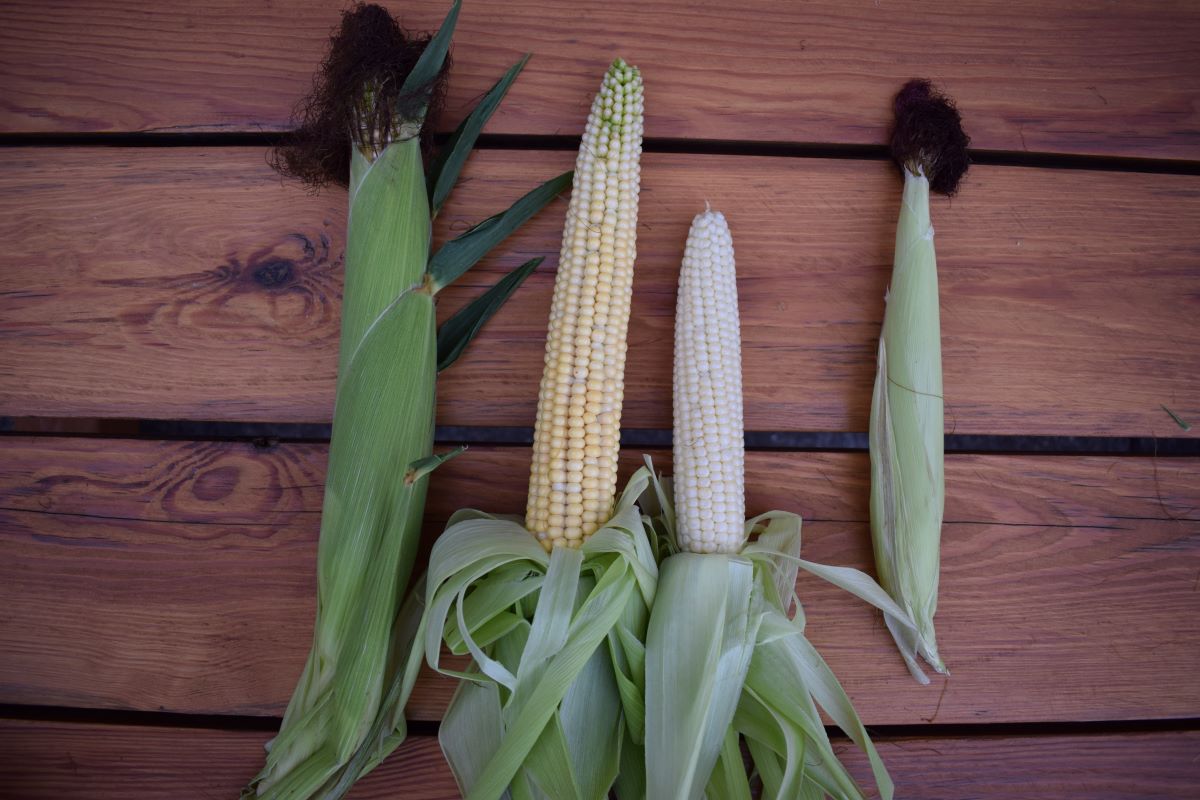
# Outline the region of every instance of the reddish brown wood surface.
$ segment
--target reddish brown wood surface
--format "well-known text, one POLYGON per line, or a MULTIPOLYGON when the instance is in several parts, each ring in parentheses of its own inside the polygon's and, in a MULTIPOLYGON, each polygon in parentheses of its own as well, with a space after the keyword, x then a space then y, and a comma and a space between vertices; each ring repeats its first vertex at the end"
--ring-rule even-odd
MULTIPOLYGON (((967 735, 953 738, 876 737, 877 744, 896 784, 897 796, 933 800, 962 800, 966 798, 1067 797, 1095 800, 1187 799, 1200 777, 1195 754, 1200 745, 1200 732, 1166 733, 1028 736, 967 735)), ((260 765, 261 747, 270 733, 5 720, 0 721, 0 780, 12 800, 97 800, 136 797, 142 800, 233 797, 260 765)), ((433 737, 413 737, 350 793, 350 800, 403 798, 407 800, 449 800, 460 797, 433 737)), ((869 786, 869 771, 852 746, 842 740, 834 745, 859 780, 869 786)))
MULTIPOLYGON (((967 5, 951 2, 742 2, 667 0, 651 4, 611 0, 558 4, 532 1, 495 3, 466 2, 457 35, 447 124, 527 50, 535 56, 491 126, 493 132, 576 135, 587 101, 608 61, 618 54, 643 68, 647 87, 647 134, 653 137, 874 144, 884 142, 891 96, 906 79, 920 75, 938 80, 960 101, 977 148, 1180 158, 1200 157, 1200 50, 1200 12, 1186 1, 1107 4, 994 0, 967 5)), ((284 129, 292 105, 307 90, 341 6, 318 0, 289 0, 255 7, 231 0, 202 0, 183 7, 132 0, 99 0, 55 5, 26 1, 5 3, 0 17, 0 130, 31 132, 126 131, 255 131, 284 129)), ((390 3, 416 29, 436 27, 449 3, 390 3)))
MULTIPOLYGON (((0 168, 0 224, 14 232, 0 258, 0 415, 272 421, 329 421, 335 370, 345 195, 335 190, 316 198, 272 175, 257 149, 15 149, 0 168)), ((1200 177, 976 167, 956 200, 935 202, 942 295, 948 430, 959 433, 1185 435, 1160 408, 1163 403, 1187 419, 1200 420, 1200 328, 1193 323, 1200 311, 1200 177)), ((706 199, 725 209, 733 226, 738 257, 746 373, 747 427, 759 430, 865 430, 900 187, 890 167, 878 162, 653 154, 646 157, 624 425, 668 428, 674 284, 689 219, 706 199)), ((527 257, 546 254, 548 260, 440 383, 439 420, 446 424, 531 425, 565 200, 559 200, 443 299, 446 314, 527 257)), ((571 165, 571 153, 490 151, 477 154, 439 229, 443 237, 503 207, 540 179, 571 165)))
MULTIPOLYGON (((95 439, 9 438, 0 472, 0 653, 0 702, 210 713, 280 714, 309 645, 324 447, 286 444, 266 450, 230 443, 162 443, 95 439)), ((1200 461, 1194 459, 950 456, 947 465, 948 495, 938 633, 954 678, 922 689, 909 679, 876 613, 815 578, 802 576, 798 588, 808 613, 810 637, 831 663, 868 723, 894 724, 1106 720, 1200 716, 1200 687, 1194 675, 1200 652, 1200 461)), ((869 569, 866 457, 861 454, 753 453, 748 461, 749 510, 790 509, 804 514, 807 558, 869 569)), ((523 507, 527 450, 475 448, 439 471, 428 505, 431 528, 460 505, 517 513, 523 507)), ((424 720, 439 717, 452 685, 426 677, 415 691, 410 713, 424 720)))

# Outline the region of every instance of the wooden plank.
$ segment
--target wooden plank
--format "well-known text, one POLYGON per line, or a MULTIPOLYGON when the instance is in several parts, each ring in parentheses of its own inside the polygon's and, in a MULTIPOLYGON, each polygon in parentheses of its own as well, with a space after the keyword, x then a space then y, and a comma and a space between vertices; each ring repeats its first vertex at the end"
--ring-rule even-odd
MULTIPOLYGON (((527 1, 467 3, 459 23, 447 126, 526 50, 535 56, 489 130, 505 133, 576 135, 604 65, 618 53, 644 69, 648 92, 647 136, 700 139, 875 144, 885 141, 890 97, 909 76, 936 78, 959 100, 977 148, 1194 159, 1200 156, 1200 52, 1200 9, 1190 2, 1142 0, 1104 6, 995 0, 964 5, 947 0, 845 3, 832 0, 804 3, 665 0, 652 6, 625 0, 590 0, 567 5, 527 1)), ((306 91, 340 7, 318 0, 291 0, 250 8, 234 0, 199 0, 185 10, 134 0, 93 0, 53 6, 26 0, 4 4, 0 17, 0 130, 22 132, 139 131, 255 131, 284 129, 293 104, 306 91)), ((414 29, 436 27, 447 2, 390 3, 414 29)))
MULTIPOLYGON (((1200 764, 1195 757, 1200 736, 1197 732, 1022 736, 972 735, 959 738, 879 738, 879 750, 896 784, 897 796, 926 800, 977 800, 1014 798, 1090 798, 1096 800, 1143 800, 1193 797, 1200 780, 1200 764)), ((860 782, 867 786, 871 777, 864 758, 847 742, 835 747, 860 782)))
MULTIPOLYGON (((0 781, 9 800, 127 798, 173 800, 180 798, 234 798, 263 765, 263 747, 272 734, 260 732, 101 724, 0 720, 0 781)), ((358 784, 348 796, 351 800, 364 800, 402 797, 406 800, 457 800, 460 795, 434 737, 411 737, 386 762, 358 784)))
MULTIPOLYGON (((14 149, 1 169, 0 225, 19 232, 0 257, 0 415, 299 422, 329 421, 334 386, 345 194, 333 190, 316 198, 272 175, 258 149, 86 149, 14 149)), ((1194 325, 1200 288, 1200 177, 978 167, 954 202, 937 200, 935 211, 941 267, 948 430, 960 433, 1184 435, 1159 406, 1165 404, 1192 421, 1200 419, 1200 328, 1194 325)), ((747 427, 759 430, 865 430, 900 188, 891 167, 875 162, 659 154, 646 157, 624 425, 668 428, 674 286, 687 224, 706 198, 728 211, 737 240, 746 373, 747 427)), ((440 383, 439 420, 446 424, 532 425, 542 362, 544 329, 566 200, 559 200, 444 298, 447 313, 527 257, 546 254, 546 263, 440 383)), ((503 207, 541 177, 570 166, 570 152, 479 152, 438 229, 443 237, 503 207)))
MULTIPOLYGON (((1026 797, 1086 797, 1092 800, 1191 799, 1200 774, 1194 754, 1200 746, 1200 731, 1058 735, 976 735, 930 738, 880 736, 875 740, 896 784, 897 796, 933 800, 1026 797)), ((136 797, 145 800, 185 797, 233 797, 260 765, 260 746, 271 736, 261 732, 0 720, 0 778, 12 800, 136 797)), ((448 800, 459 797, 434 737, 413 737, 349 794, 351 800, 403 797, 407 800, 448 800)), ((869 786, 869 771, 852 746, 841 740, 834 745, 859 780, 869 786)))
MULTIPOLYGON (((325 448, 314 445, 282 445, 262 450, 246 444, 14 438, 4 439, 6 457, 0 465, 0 608, 0 702, 207 713, 280 714, 299 672, 310 640, 319 503, 325 448)), ((798 588, 809 618, 809 635, 841 678, 863 716, 872 724, 1011 722, 1199 717, 1200 691, 1193 668, 1200 654, 1200 593, 1196 593, 1200 521, 1200 460, 1196 459, 952 456, 947 463, 948 493, 938 625, 940 644, 955 677, 923 688, 909 679, 876 613, 813 577, 802 576, 798 588)), ((869 569, 868 468, 864 454, 756 453, 748 461, 748 509, 786 508, 804 514, 807 558, 869 569)), ((439 471, 428 501, 430 533, 458 506, 517 513, 523 508, 528 451, 522 448, 476 448, 439 471)), ((425 676, 414 694, 410 715, 437 719, 453 686, 425 676)), ((625 457, 627 473, 639 460, 632 451, 625 457)))

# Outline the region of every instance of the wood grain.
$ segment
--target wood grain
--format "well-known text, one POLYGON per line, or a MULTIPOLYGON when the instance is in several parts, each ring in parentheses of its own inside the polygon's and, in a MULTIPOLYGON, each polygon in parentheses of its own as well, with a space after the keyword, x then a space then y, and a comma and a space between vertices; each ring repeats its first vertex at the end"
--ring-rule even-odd
MULTIPOLYGON (((242 444, 9 437, 0 469, 0 650, 0 702, 205 713, 280 714, 307 652, 313 610, 315 555, 325 448, 315 445, 281 445, 265 450, 242 444)), ((876 613, 814 578, 800 577, 811 639, 833 666, 868 723, 896 724, 1188 718, 1200 716, 1195 664, 1200 654, 1200 459, 955 456, 950 458, 938 638, 954 677, 923 689, 909 679, 876 613)), ((748 458, 748 510, 789 509, 804 514, 807 558, 869 569, 868 472, 864 454, 756 453, 748 458)), ((517 513, 523 506, 529 452, 522 448, 475 448, 439 471, 427 507, 430 533, 458 506, 517 513)), ((414 694, 410 715, 438 719, 453 686, 425 676, 414 694)), ((626 471, 639 459, 627 452, 626 471)))
MULTIPOLYGON (((270 173, 260 149, 13 149, 0 169, 0 226, 20 232, 0 254, 0 415, 290 422, 329 421, 335 372, 345 195, 334 191, 314 198, 270 173)), ((948 430, 960 433, 1184 436, 1159 405, 1200 420, 1200 329, 1193 323, 1200 313, 1200 177, 977 167, 955 201, 937 200, 948 430)), ((744 342, 747 427, 758 430, 865 430, 900 187, 890 167, 874 162, 659 154, 646 157, 624 425, 668 428, 674 286, 687 224, 706 199, 725 209, 736 232, 744 342)), ((443 298, 443 317, 531 255, 547 255, 547 261, 440 383, 439 420, 445 424, 532 425, 565 200, 559 200, 443 298)), ((443 238, 508 204, 538 180, 570 165, 570 152, 489 152, 478 153, 438 228, 443 238)))
MULTIPOLYGON (((175 800, 182 798, 234 798, 263 765, 263 747, 272 734, 259 732, 31 721, 0 720, 0 781, 9 800, 135 798, 139 800, 175 800)), ((460 795, 434 737, 414 737, 405 742, 385 763, 355 786, 348 799, 456 800, 460 795)))
MULTIPOLYGON (((977 735, 942 738, 875 738, 897 787, 897 796, 933 800, 1027 797, 1052 798, 1085 797, 1091 800, 1188 799, 1200 777, 1195 754, 1200 745, 1200 731, 1181 732, 1026 736, 977 735)), ((142 800, 233 797, 260 765, 260 748, 270 735, 257 732, 0 720, 0 777, 11 800, 138 798, 142 800)), ((402 797, 406 800, 449 800, 460 797, 434 737, 413 737, 351 792, 349 800, 369 800, 402 797)), ((858 779, 869 786, 869 772, 851 745, 840 740, 834 746, 858 779)))
MULTIPOLYGON (((618 54, 639 65, 646 75, 649 137, 872 144, 884 142, 891 97, 910 76, 938 80, 960 103, 977 148, 1196 159, 1200 154, 1200 9, 1190 2, 1141 0, 1116 4, 990 0, 965 5, 951 2, 742 2, 663 0, 652 5, 624 0, 593 0, 566 4, 527 1, 465 4, 457 33, 447 126, 526 50, 535 56, 489 129, 501 133, 576 135, 605 64, 618 54)), ((0 130, 24 132, 139 131, 255 131, 284 129, 292 106, 308 88, 340 6, 317 0, 290 0, 251 7, 234 0, 199 0, 181 8, 135 0, 98 0, 52 5, 24 0, 0 8, 0 130)), ((429 1, 389 4, 416 30, 436 27, 449 4, 429 1)))

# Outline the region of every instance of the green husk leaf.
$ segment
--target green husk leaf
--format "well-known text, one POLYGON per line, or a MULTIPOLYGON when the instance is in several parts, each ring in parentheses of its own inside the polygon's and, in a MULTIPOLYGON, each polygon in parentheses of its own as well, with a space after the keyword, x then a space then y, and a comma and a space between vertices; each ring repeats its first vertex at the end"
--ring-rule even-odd
POLYGON ((630 798, 635 800, 639 798, 645 798, 647 789, 646 770, 643 748, 632 741, 628 726, 623 732, 620 754, 620 769, 614 785, 614 791, 617 798, 621 799, 630 798))
POLYGON ((451 8, 439 29, 428 43, 414 66, 407 76, 401 88, 401 94, 414 94, 433 82, 441 71, 445 63, 461 6, 461 0, 454 0, 451 8))
POLYGON ((1183 431, 1190 431, 1192 427, 1190 423, 1186 421, 1177 413, 1163 404, 1159 405, 1183 431))
POLYGON ((461 681, 439 726, 438 739, 458 785, 463 786, 473 785, 486 764, 498 748, 503 735, 500 694, 497 684, 461 681))
POLYGON ((404 480, 411 483, 421 479, 427 476, 444 463, 457 457, 467 450, 467 445, 461 445, 451 450, 437 454, 432 454, 413 462, 405 473, 404 480))
MULTIPOLYGON (((571 775, 571 784, 581 800, 605 800, 618 772, 621 729, 619 722, 620 704, 607 653, 603 648, 597 648, 564 696, 559 712, 547 727, 547 731, 553 731, 555 741, 554 752, 563 758, 564 774, 571 775)), ((526 766, 534 776, 537 784, 549 798, 568 797, 565 791, 554 791, 542 777, 537 758, 541 741, 526 760, 526 766)))
POLYGON ((634 583, 628 569, 614 568, 606 572, 571 624, 570 631, 561 648, 536 673, 539 682, 533 687, 523 681, 514 690, 506 715, 506 736, 494 758, 467 795, 467 800, 482 800, 498 796, 517 773, 541 731, 555 713, 565 693, 588 660, 618 619, 634 583))
POLYGON ((882 585, 916 624, 915 635, 890 614, 884 616, 911 673, 922 683, 929 682, 915 660, 918 653, 938 672, 948 672, 938 654, 933 625, 939 577, 940 540, 944 498, 943 450, 944 434, 938 289, 932 227, 929 220, 929 181, 906 171, 903 203, 897 230, 895 263, 881 337, 870 424, 870 448, 872 472, 871 515, 876 564, 882 585))
MULTIPOLYGON (((746 535, 757 533, 738 557, 690 554, 694 560, 739 558, 753 564, 754 603, 749 615, 756 623, 749 665, 736 696, 736 710, 720 741, 720 758, 709 775, 702 775, 710 800, 741 791, 740 778, 735 777, 728 737, 739 735, 745 740, 763 786, 764 800, 819 800, 827 795, 843 800, 861 800, 865 796, 837 758, 824 727, 818 702, 868 756, 881 798, 891 799, 892 783, 847 696, 821 658, 804 637, 804 617, 795 594, 797 571, 802 568, 854 593, 912 627, 912 622, 870 577, 856 570, 817 564, 800 558, 801 519, 793 513, 774 511, 746 520, 746 535)), ((665 689, 656 683, 651 665, 661 644, 654 637, 654 621, 647 639, 647 743, 645 765, 649 773, 666 768, 680 773, 686 769, 670 762, 685 756, 651 745, 652 714, 660 714, 665 690, 686 693, 692 682, 665 689)), ((669 565, 680 559, 676 555, 665 562, 653 613, 665 620, 667 608, 678 608, 676 626, 691 617, 719 624, 720 617, 693 596, 681 601, 669 583, 669 565)), ((661 535, 674 539, 675 531, 660 512, 671 503, 669 483, 655 482, 659 515, 651 521, 661 535)), ((696 707, 668 716, 666 726, 676 733, 696 730, 698 726, 684 715, 701 713, 696 707)), ((712 663, 705 654, 698 652, 678 659, 701 667, 712 663)), ((677 794, 665 787, 657 794, 652 781, 650 797, 685 797, 686 786, 677 794)), ((715 595, 713 578, 690 580, 715 595)), ((694 704, 701 708, 706 701, 702 691, 692 690, 694 704)), ((688 681, 685 663, 671 676, 688 681)))
POLYGON ((396 619, 393 636, 393 648, 387 673, 390 677, 386 695, 369 733, 354 755, 326 784, 314 797, 320 800, 340 800, 358 779, 369 773, 404 741, 407 731, 404 710, 420 669, 422 652, 418 645, 421 640, 424 621, 424 577, 415 583, 396 619))
POLYGON ((752 800, 751 786, 744 765, 739 743, 739 736, 733 728, 729 726, 726 730, 720 754, 705 793, 706 800, 752 800))
POLYGON ((544 183, 519 199, 508 210, 487 218, 456 238, 444 244, 432 257, 429 262, 430 288, 435 293, 459 278, 497 245, 560 194, 571 186, 573 172, 569 171, 544 183))
POLYGON ((510 272, 480 296, 459 310, 439 328, 437 345, 438 351, 438 372, 443 371, 456 361, 468 345, 521 284, 543 261, 545 257, 537 257, 526 262, 510 272))
POLYGON ((576 782, 567 743, 558 716, 553 716, 550 720, 522 765, 522 770, 531 783, 531 795, 540 798, 571 800, 583 800, 583 794, 576 782))
POLYGON ((277 737, 271 743, 265 767, 251 786, 259 797, 311 796, 349 760, 370 732, 384 694, 385 673, 393 648, 393 628, 418 539, 427 478, 401 479, 411 465, 430 455, 433 434, 434 310, 431 296, 410 290, 422 274, 427 256, 429 221, 423 202, 413 205, 413 190, 424 191, 418 144, 405 141, 388 146, 370 167, 357 168, 348 234, 340 364, 318 558, 318 610, 312 650, 277 737), (402 368, 397 368, 396 353, 406 353, 402 368))
POLYGON ((508 790, 515 800, 563 797, 602 800, 613 785, 629 734, 621 713, 624 706, 610 660, 615 638, 630 675, 638 672, 636 647, 626 655, 618 631, 622 624, 637 626, 638 615, 632 610, 648 590, 651 598, 656 571, 647 541, 621 543, 620 539, 645 540, 640 517, 632 499, 644 489, 648 478, 642 470, 631 481, 612 519, 581 550, 557 549, 548 555, 520 523, 476 512, 459 513, 435 545, 428 579, 425 651, 429 663, 442 672, 495 686, 501 705, 502 739, 482 759, 471 738, 442 742, 447 759, 464 763, 453 769, 468 800, 499 797, 508 790), (438 666, 438 644, 453 632, 472 655, 478 672, 457 673, 438 666), (521 624, 487 645, 478 637, 505 614, 524 615, 521 624), (509 586, 524 575, 540 580, 536 604, 528 603, 532 596, 509 586))
POLYGON ((521 60, 511 67, 486 94, 452 134, 433 161, 427 173, 427 184, 432 217, 436 217, 457 180, 466 161, 484 127, 531 56, 527 53, 521 60))
POLYGON ((761 597, 752 562, 742 557, 684 552, 670 557, 663 562, 646 638, 646 758, 650 797, 689 800, 701 799, 721 749, 725 734, 733 718, 749 664, 758 627, 761 597))

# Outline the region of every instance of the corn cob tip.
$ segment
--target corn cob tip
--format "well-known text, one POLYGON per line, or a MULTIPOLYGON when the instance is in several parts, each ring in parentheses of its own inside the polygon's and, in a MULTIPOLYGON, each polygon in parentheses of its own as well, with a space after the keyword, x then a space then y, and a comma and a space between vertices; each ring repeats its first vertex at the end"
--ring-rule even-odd
POLYGON ((929 80, 915 79, 908 82, 894 99, 894 123, 890 143, 892 157, 900 167, 914 174, 922 174, 930 181, 930 190, 946 195, 953 195, 969 166, 968 148, 970 139, 963 129, 961 116, 952 100, 934 88, 929 80))

